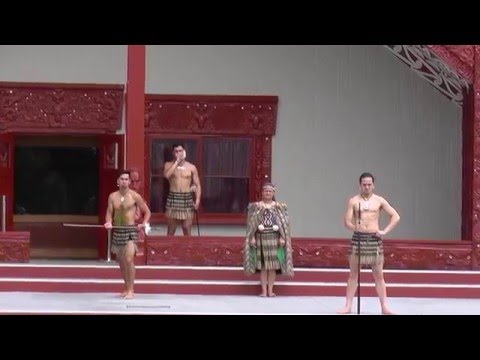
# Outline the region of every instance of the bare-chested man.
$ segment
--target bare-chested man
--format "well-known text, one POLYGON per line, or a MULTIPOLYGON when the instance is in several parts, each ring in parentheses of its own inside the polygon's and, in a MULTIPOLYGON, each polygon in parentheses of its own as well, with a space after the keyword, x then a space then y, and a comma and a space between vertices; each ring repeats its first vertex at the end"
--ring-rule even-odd
POLYGON ((138 168, 131 168, 130 171, 130 188, 135 191, 139 193, 141 193, 143 189, 142 181, 141 181, 139 172, 138 168))
POLYGON ((114 192, 109 195, 104 227, 111 230, 113 226, 125 226, 125 228, 114 228, 112 232, 112 237, 111 252, 115 254, 120 267, 125 286, 124 290, 121 295, 126 299, 130 299, 134 297, 134 286, 135 272, 134 257, 137 251, 138 233, 150 220, 151 212, 141 196, 136 191, 129 189, 130 181, 130 176, 129 171, 122 171, 117 179, 117 183, 119 190, 114 192), (143 214, 143 222, 135 227, 135 213, 138 206, 143 214))
POLYGON ((174 235, 178 225, 181 224, 184 235, 191 235, 191 229, 193 221, 194 213, 199 207, 201 195, 201 188, 197 168, 192 164, 185 160, 186 156, 185 147, 181 144, 173 144, 173 155, 174 161, 166 162, 164 166, 164 177, 169 180, 170 187, 166 203, 166 214, 168 221, 168 235, 174 235))
MULTIPOLYGON (((130 188, 141 195, 143 194, 143 184, 140 176, 140 172, 138 168, 132 168, 129 170, 130 174, 130 188)), ((138 206, 136 206, 135 217, 135 224, 139 224, 143 223, 144 215, 141 210, 138 206)), ((145 229, 143 229, 138 232, 138 243, 141 244, 145 242, 145 229)), ((142 247, 140 244, 140 249, 139 254, 142 255, 142 247)))
MULTIPOLYGON (((136 192, 140 194, 144 193, 143 192, 143 189, 142 182, 140 178, 139 170, 136 168, 132 168, 129 170, 130 174, 130 188, 136 192)), ((143 215, 141 211, 137 206, 136 210, 135 217, 136 222, 142 222, 143 220, 143 215)))
POLYGON ((360 187, 360 194, 349 199, 347 209, 344 218, 344 225, 354 232, 351 242, 351 247, 349 263, 350 263, 350 272, 347 284, 346 297, 346 306, 337 312, 340 313, 351 313, 353 298, 357 289, 357 284, 359 273, 359 253, 358 246, 360 243, 360 264, 366 264, 371 266, 375 283, 375 286, 380 302, 382 314, 393 314, 387 304, 386 284, 384 280, 383 271, 384 258, 383 251, 382 237, 386 235, 398 224, 400 217, 396 210, 382 197, 373 193, 375 187, 373 174, 368 173, 362 173, 359 179, 360 187), (385 211, 390 217, 389 224, 382 230, 380 230, 379 223, 380 210, 385 211))

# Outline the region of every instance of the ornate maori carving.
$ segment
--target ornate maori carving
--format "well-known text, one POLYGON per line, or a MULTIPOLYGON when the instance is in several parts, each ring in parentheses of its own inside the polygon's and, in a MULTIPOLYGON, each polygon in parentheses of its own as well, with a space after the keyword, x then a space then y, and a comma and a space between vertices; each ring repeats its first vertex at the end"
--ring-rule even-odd
POLYGON ((147 264, 162 265, 180 265, 215 266, 237 266, 242 263, 243 245, 243 241, 238 241, 238 239, 232 240, 224 238, 221 240, 210 239, 206 242, 200 241, 196 238, 192 240, 187 240, 179 242, 172 239, 159 240, 150 237, 146 239, 147 264))
MULTIPOLYGON (((464 63, 468 66, 470 74, 473 70, 474 64, 474 45, 443 45, 444 49, 445 48, 457 57, 464 63)), ((433 49, 438 50, 439 45, 430 45, 429 47, 433 49)))
MULTIPOLYGON (((480 163, 480 46, 476 45, 474 46, 475 54, 475 73, 473 86, 474 96, 474 112, 473 127, 474 131, 473 136, 473 187, 472 195, 473 199, 472 230, 472 237, 474 242, 480 242, 480 163)), ((469 134, 465 134, 466 137, 469 134)))
POLYGON ((294 266, 305 267, 348 267, 348 251, 349 253, 348 241, 344 240, 338 243, 325 242, 312 240, 300 240, 292 242, 293 250, 293 256, 294 266))
POLYGON ((262 185, 267 181, 271 181, 271 153, 272 151, 271 138, 267 136, 257 136, 254 141, 255 147, 254 151, 255 173, 253 188, 254 186, 254 198, 259 201, 261 198, 262 185))
POLYGON ((425 47, 429 49, 432 52, 441 60, 457 73, 465 79, 469 84, 473 84, 473 45, 461 45, 457 46, 451 45, 426 45, 425 47))
POLYGON ((217 106, 208 104, 203 102, 199 102, 192 106, 187 106, 187 115, 190 119, 189 124, 189 129, 194 133, 207 133, 215 132, 215 126, 212 119, 215 117, 215 110, 217 110, 217 106))
MULTIPOLYGON (((182 239, 181 243, 173 238, 161 237, 148 237, 146 240, 147 264, 156 265, 189 265, 212 266, 242 266, 244 238, 239 237, 235 238, 203 237, 200 241, 197 237, 190 239, 182 239)), ((385 252, 385 269, 472 269, 472 248, 470 243, 459 241, 454 243, 441 241, 418 242, 395 240, 386 240, 384 244, 385 252)), ((294 266, 300 267, 325 268, 348 268, 349 243, 348 239, 293 239, 293 248, 294 266)), ((474 251, 480 252, 480 247, 474 251)))
POLYGON ((101 85, 33 84, 0 83, 0 127, 5 131, 22 131, 63 132, 113 132, 121 128, 123 101, 123 86, 101 85))
POLYGON ((442 246, 440 242, 433 246, 412 246, 408 244, 388 244, 387 240, 385 251, 385 268, 404 269, 468 269, 472 269, 472 253, 470 244, 466 243, 456 246, 446 245, 442 246))
POLYGON ((233 96, 157 95, 146 95, 145 117, 146 133, 180 133, 195 134, 270 135, 274 135, 276 129, 277 97, 269 96, 233 96))
POLYGON ((251 134, 268 134, 270 135, 275 134, 276 124, 276 107, 274 107, 270 104, 263 104, 254 105, 252 104, 248 105, 240 107, 243 111, 243 120, 242 124, 244 133, 251 134))
POLYGON ((463 90, 468 88, 473 79, 471 70, 461 61, 442 46, 406 45, 385 45, 392 53, 408 65, 422 77, 445 95, 456 103, 461 105, 463 98, 463 90))
POLYGON ((4 233, 0 233, 0 262, 29 262, 29 244, 30 232, 6 232, 4 233))

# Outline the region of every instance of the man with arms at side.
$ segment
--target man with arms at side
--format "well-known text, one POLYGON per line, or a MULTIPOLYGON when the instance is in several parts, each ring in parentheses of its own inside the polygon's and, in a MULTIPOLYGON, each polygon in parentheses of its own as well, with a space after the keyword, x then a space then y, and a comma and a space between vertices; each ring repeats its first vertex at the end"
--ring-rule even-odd
POLYGON ((360 189, 360 194, 356 195, 349 199, 346 212, 344 218, 344 223, 345 227, 353 232, 353 236, 351 240, 350 259, 349 258, 350 272, 347 284, 345 307, 339 310, 338 313, 345 314, 351 312, 353 299, 355 295, 359 273, 359 257, 361 265, 365 264, 371 266, 375 283, 375 286, 380 302, 382 314, 393 314, 387 304, 387 295, 383 272, 384 259, 382 238, 386 235, 398 224, 400 217, 396 210, 390 205, 386 199, 381 196, 374 194, 374 176, 368 172, 361 174, 359 179, 360 189), (389 223, 382 231, 379 226, 380 211, 385 211, 390 217, 389 223))
POLYGON ((164 166, 164 176, 169 182, 169 192, 166 203, 166 216, 168 220, 168 235, 174 235, 178 225, 181 224, 184 235, 190 236, 195 211, 199 208, 201 193, 201 188, 197 168, 191 163, 185 160, 186 156, 185 147, 181 144, 173 144, 173 161, 166 162, 164 166))
POLYGON ((135 272, 134 257, 137 251, 138 233, 150 221, 151 212, 141 196, 136 191, 129 189, 130 181, 130 176, 129 171, 121 171, 116 183, 120 190, 114 192, 109 195, 104 227, 111 230, 113 226, 112 237, 111 252, 115 254, 121 270, 123 280, 125 284, 125 288, 121 295, 124 299, 132 299, 134 296, 134 286, 135 272), (142 223, 135 225, 135 215, 137 206, 144 215, 142 223))

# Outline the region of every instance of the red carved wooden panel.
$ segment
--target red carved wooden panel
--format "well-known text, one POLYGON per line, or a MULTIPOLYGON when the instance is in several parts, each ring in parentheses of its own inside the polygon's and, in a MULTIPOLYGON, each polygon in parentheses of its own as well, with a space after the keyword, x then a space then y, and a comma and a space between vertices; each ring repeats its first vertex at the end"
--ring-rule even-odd
POLYGON ((349 241, 345 239, 337 241, 333 240, 320 241, 312 239, 306 239, 302 240, 293 240, 292 243, 294 265, 301 267, 324 267, 329 268, 344 267, 348 267, 348 263, 349 241))
POLYGON ((18 263, 29 262, 30 256, 30 248, 29 244, 30 240, 30 232, 0 232, 0 262, 16 262, 18 263))
POLYGON ((474 64, 474 45, 443 45, 446 49, 456 56, 472 70, 473 70, 474 64))
POLYGON ((235 96, 181 95, 158 95, 146 94, 145 119, 146 133, 210 134, 241 135, 274 135, 276 130, 276 123, 278 96, 235 96))
MULTIPOLYGON (((148 265, 186 265, 209 266, 242 266, 244 237, 173 237, 151 236, 146 238, 146 259, 148 265)), ((460 241, 451 242, 439 241, 384 240, 385 269, 426 269, 435 270, 472 269, 472 248, 471 243, 460 241)), ((325 268, 348 268, 349 239, 296 238, 292 241, 294 261, 294 266, 300 267, 325 268)), ((474 251, 480 252, 480 247, 474 251)))
POLYGON ((236 238, 227 238, 223 237, 219 238, 193 237, 146 237, 146 256, 148 265, 180 265, 215 266, 237 266, 242 263, 243 242, 236 238))
POLYGON ((464 49, 461 50, 457 48, 453 52, 449 49, 448 45, 425 45, 432 51, 442 60, 453 69, 466 80, 470 83, 473 83, 474 73, 473 68, 474 67, 468 64, 471 62, 469 54, 470 50, 464 49), (454 54, 463 52, 466 53, 460 57, 454 54))
POLYGON ((0 87, 0 131, 28 132, 59 133, 75 132, 94 133, 111 133, 121 128, 123 105, 123 85, 53 84, 19 83, 9 83, 1 82, 0 87))
POLYGON ((272 181, 271 177, 272 149, 271 137, 267 136, 256 136, 254 143, 254 153, 253 164, 254 168, 253 189, 253 198, 258 201, 261 199, 262 185, 266 182, 272 181))
POLYGON ((475 55, 476 61, 475 66, 473 90, 474 90, 474 103, 473 126, 473 149, 470 150, 473 151, 473 189, 472 193, 473 201, 472 228, 472 239, 476 242, 480 242, 480 46, 475 45, 475 55))
POLYGON ((397 269, 438 269, 447 270, 454 269, 458 270, 462 269, 466 270, 472 269, 472 252, 471 243, 463 242, 460 241, 455 243, 434 242, 430 244, 417 244, 413 245, 412 242, 400 243, 402 242, 392 242, 386 241, 385 252, 385 267, 397 269))
POLYGON ((468 88, 471 80, 471 70, 469 74, 466 68, 464 72, 457 70, 462 68, 465 64, 449 51, 442 46, 437 50, 439 54, 435 53, 435 47, 420 45, 386 45, 386 48, 390 51, 397 57, 404 62, 414 71, 425 80, 447 97, 461 106, 463 100, 464 90, 468 88), (462 75, 470 76, 470 78, 466 78, 462 75), (444 53, 444 56, 439 56, 444 53))
MULTIPOLYGON (((385 269, 472 269, 472 251, 470 243, 460 241, 456 242, 435 241, 423 242, 392 240, 384 240, 385 269)), ((324 240, 320 239, 297 240, 293 242, 294 254, 294 259, 296 266, 313 267, 348 267, 349 241, 340 239, 336 240, 328 239, 324 240)))

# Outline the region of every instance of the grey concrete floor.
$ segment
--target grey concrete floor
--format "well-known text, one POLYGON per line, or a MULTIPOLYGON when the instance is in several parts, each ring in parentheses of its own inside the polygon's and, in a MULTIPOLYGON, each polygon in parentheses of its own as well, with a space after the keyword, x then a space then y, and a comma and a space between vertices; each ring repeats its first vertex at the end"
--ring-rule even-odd
MULTIPOLYGON (((257 315, 266 314, 289 315, 335 315, 337 310, 344 305, 344 297, 311 297, 305 296, 293 297, 289 296, 270 298, 263 298, 252 296, 182 295, 158 294, 136 294, 135 299, 127 300, 120 298, 118 294, 108 293, 45 293, 23 292, 0 292, 0 314, 149 314, 162 314, 237 315, 257 315)), ((391 309, 400 315, 480 315, 480 299, 402 298, 391 297, 389 301, 391 309)), ((368 315, 379 315, 381 311, 376 297, 361 298, 361 314, 368 315)), ((354 313, 358 301, 354 299, 354 313)))

